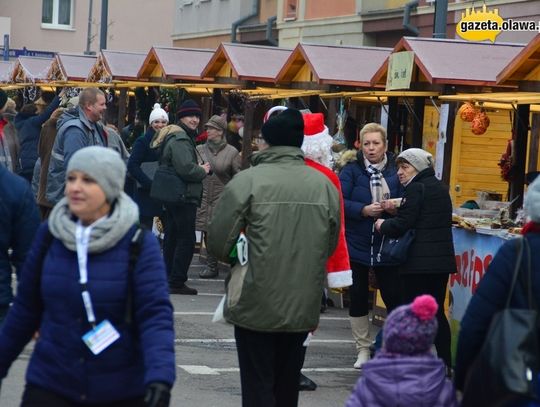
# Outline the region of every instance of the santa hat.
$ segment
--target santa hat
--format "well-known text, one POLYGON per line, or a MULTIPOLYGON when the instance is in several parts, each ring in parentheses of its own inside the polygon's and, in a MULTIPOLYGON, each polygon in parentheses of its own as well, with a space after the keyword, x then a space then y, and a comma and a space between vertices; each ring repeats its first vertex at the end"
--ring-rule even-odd
POLYGON ((304 140, 301 148, 304 152, 305 156, 327 167, 332 168, 332 155, 331 148, 333 143, 333 139, 329 134, 328 128, 324 125, 324 115, 321 113, 303 113, 304 125, 304 140))

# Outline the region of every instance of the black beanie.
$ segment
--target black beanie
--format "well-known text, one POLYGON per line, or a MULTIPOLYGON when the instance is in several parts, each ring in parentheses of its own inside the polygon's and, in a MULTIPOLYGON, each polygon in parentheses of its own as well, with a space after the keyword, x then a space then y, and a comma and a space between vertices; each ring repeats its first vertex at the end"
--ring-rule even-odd
POLYGON ((271 117, 262 127, 262 136, 267 143, 272 146, 291 146, 300 148, 303 143, 304 137, 304 121, 301 112, 298 110, 289 108, 276 116, 271 117))
POLYGON ((195 101, 191 99, 187 99, 182 103, 177 112, 177 119, 180 119, 184 117, 191 116, 197 116, 200 118, 202 114, 202 111, 200 107, 195 101))
POLYGON ((7 102, 8 98, 7 94, 4 90, 0 89, 0 110, 2 110, 5 106, 7 102))

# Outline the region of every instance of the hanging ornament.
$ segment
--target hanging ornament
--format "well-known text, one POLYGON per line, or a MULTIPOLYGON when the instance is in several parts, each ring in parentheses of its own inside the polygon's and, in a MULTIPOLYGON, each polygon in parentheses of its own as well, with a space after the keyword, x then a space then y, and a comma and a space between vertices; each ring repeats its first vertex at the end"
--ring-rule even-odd
POLYGON ((479 111, 475 116, 473 120, 472 119, 471 129, 472 133, 476 135, 480 135, 484 134, 489 126, 490 122, 489 118, 485 112, 483 111, 479 111))
POLYGON ((466 102, 460 107, 459 111, 458 109, 458 114, 462 120, 468 122, 472 122, 477 113, 477 110, 472 103, 466 102))

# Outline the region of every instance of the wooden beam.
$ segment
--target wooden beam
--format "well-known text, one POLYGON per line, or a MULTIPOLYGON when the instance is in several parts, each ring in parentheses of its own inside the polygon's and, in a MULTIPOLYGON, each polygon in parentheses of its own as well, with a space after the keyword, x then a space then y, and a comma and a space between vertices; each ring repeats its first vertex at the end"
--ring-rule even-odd
POLYGON ((528 172, 537 171, 538 159, 540 144, 540 114, 536 113, 532 113, 531 134, 531 138, 529 147, 528 168, 528 172))
POLYGON ((127 101, 127 89, 122 87, 119 91, 118 108, 118 117, 117 126, 119 131, 121 131, 125 126, 126 121, 127 101))
POLYGON ((247 169, 250 165, 251 157, 253 153, 252 148, 253 130, 255 104, 256 103, 248 99, 246 99, 244 104, 244 126, 242 144, 242 169, 247 169))
POLYGON ((418 148, 422 148, 423 140, 423 124, 424 120, 425 98, 423 97, 415 97, 413 103, 413 114, 412 137, 412 146, 418 148))

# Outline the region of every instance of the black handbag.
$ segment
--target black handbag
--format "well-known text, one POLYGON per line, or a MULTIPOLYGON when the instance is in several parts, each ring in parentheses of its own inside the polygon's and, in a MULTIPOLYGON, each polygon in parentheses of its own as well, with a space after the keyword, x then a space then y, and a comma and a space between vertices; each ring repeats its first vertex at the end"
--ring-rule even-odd
POLYGON ((537 399, 537 389, 540 358, 538 314, 532 291, 530 248, 526 238, 520 238, 518 242, 518 254, 511 285, 505 308, 494 315, 481 350, 468 371, 464 388, 462 407, 482 406, 489 407, 496 406, 519 405, 524 402, 537 399), (524 289, 528 300, 528 309, 509 308, 511 298, 518 280, 518 286, 524 289), (526 275, 520 272, 524 249, 526 250, 528 270, 526 275))
POLYGON ((150 191, 150 197, 165 204, 176 204, 185 202, 185 198, 187 186, 183 179, 178 174, 172 166, 162 163, 162 156, 165 145, 172 137, 168 135, 168 138, 163 141, 160 150, 159 166, 155 171, 150 191))
POLYGON ((415 229, 409 229, 404 235, 398 238, 390 238, 383 235, 379 252, 377 255, 377 261, 380 262, 383 260, 396 264, 401 264, 405 263, 408 257, 409 249, 415 238, 415 229))

